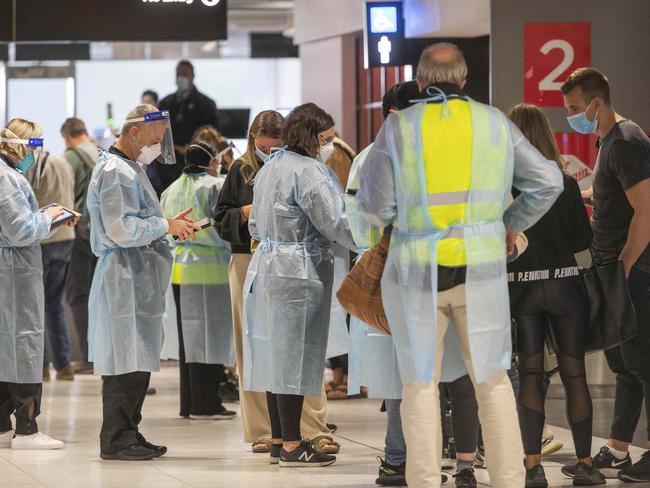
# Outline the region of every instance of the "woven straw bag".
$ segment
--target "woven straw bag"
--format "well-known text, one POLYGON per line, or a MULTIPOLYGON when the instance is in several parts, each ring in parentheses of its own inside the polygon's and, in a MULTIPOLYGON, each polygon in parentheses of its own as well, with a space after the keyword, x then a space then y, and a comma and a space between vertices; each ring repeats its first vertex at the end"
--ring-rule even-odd
POLYGON ((386 263, 392 229, 392 225, 385 229, 379 242, 362 256, 346 277, 336 295, 341 305, 348 313, 385 334, 391 335, 391 333, 384 310, 381 293, 381 280, 386 263))

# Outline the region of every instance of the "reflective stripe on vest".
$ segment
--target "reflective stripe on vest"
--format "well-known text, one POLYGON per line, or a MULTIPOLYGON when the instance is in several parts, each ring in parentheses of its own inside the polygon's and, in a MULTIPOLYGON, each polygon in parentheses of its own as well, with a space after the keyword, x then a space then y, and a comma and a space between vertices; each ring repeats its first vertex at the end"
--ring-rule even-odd
POLYGON ((179 244, 174 251, 175 257, 172 269, 172 284, 181 285, 219 285, 228 283, 228 271, 229 253, 226 249, 209 246, 185 244, 179 244))
MULTIPOLYGON (((450 115, 445 117, 442 103, 428 103, 421 108, 420 128, 413 127, 413 113, 399 112, 402 157, 401 161, 402 179, 407 192, 405 197, 408 230, 414 232, 430 229, 462 228, 469 225, 499 220, 502 216, 503 206, 505 168, 508 152, 507 126, 497 110, 472 101, 448 100, 450 115), (424 169, 424 184, 420 181, 422 177, 420 160, 424 169), (423 213, 425 207, 429 215, 423 213)), ((467 264, 466 245, 462 232, 441 237, 437 244, 437 263, 446 266, 462 266, 467 264)), ((486 252, 474 253, 472 260, 488 261, 500 259, 503 254, 502 236, 472 236, 472 249, 484 248, 486 252)), ((424 249, 414 250, 416 256, 425 256, 429 253, 424 249)))

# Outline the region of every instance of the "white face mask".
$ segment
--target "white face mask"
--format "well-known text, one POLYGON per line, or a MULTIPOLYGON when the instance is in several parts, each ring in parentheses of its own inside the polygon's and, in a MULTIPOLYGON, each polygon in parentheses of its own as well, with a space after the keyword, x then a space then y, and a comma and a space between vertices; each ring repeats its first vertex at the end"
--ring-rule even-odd
POLYGON ((333 142, 332 142, 320 147, 320 154, 323 162, 326 163, 333 153, 335 149, 334 146, 333 142))
POLYGON ((258 148, 256 148, 255 151, 256 155, 260 158, 262 162, 265 162, 270 156, 262 151, 258 148))
POLYGON ((178 76, 176 79, 176 85, 179 91, 184 91, 188 90, 191 86, 191 82, 190 79, 184 76, 178 76))
POLYGON ((161 143, 157 143, 150 146, 143 146, 137 158, 137 162, 138 162, 144 165, 149 165, 161 155, 161 143))

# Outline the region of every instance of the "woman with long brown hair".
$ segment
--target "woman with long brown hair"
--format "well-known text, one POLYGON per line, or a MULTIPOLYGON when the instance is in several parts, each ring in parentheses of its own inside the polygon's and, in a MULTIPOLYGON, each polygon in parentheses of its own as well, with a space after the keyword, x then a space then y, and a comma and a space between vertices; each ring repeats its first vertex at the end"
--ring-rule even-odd
MULTIPOLYGON (((242 375, 244 370, 243 335, 243 289, 247 270, 252 258, 251 251, 251 238, 248 227, 248 223, 253 201, 253 187, 257 174, 271 155, 271 149, 280 148, 284 145, 282 137, 286 119, 279 113, 268 109, 258 114, 253 121, 249 130, 247 148, 245 154, 231 165, 219 197, 216 215, 217 229, 221 237, 231 245, 231 259, 229 269, 229 278, 231 293, 233 332, 239 380, 240 413, 242 419, 245 442, 252 443, 253 453, 268 453, 271 448, 271 429, 265 393, 244 391, 242 384, 242 375)), ((323 451, 337 453, 340 447, 333 440, 325 423, 326 407, 326 398, 323 390, 321 397, 309 398, 305 401, 301 427, 305 437, 323 451)))
POLYGON ((260 243, 250 264, 244 288, 244 301, 246 309, 245 334, 246 362, 242 371, 244 389, 266 392, 272 432, 271 463, 279 463, 281 467, 304 466, 326 466, 336 461, 335 457, 316 451, 312 445, 302 441, 300 423, 304 397, 318 398, 323 392, 323 368, 328 340, 334 269, 332 245, 335 241, 351 250, 355 248, 344 206, 343 196, 335 175, 317 158, 324 143, 322 134, 334 125, 332 117, 314 104, 305 104, 294 109, 287 119, 282 138, 287 146, 268 161, 256 176, 252 213, 249 222, 250 234, 260 243))
MULTIPOLYGON (((587 248, 591 240, 590 224, 577 182, 564 173, 564 190, 549 212, 526 232, 528 246, 527 251, 508 265, 511 311, 516 324, 516 330, 520 387, 518 395, 520 424, 526 457, 526 488, 544 488, 548 485, 541 462, 541 441, 545 421, 544 348, 546 335, 550 327, 558 345, 557 355, 560 374, 567 396, 567 414, 573 437, 578 462, 575 468, 574 484, 583 486, 604 484, 605 480, 593 463, 590 455, 592 435, 592 403, 586 380, 584 356, 588 315, 587 304, 574 254, 587 248)), ((538 107, 521 103, 510 110, 509 117, 519 128, 523 134, 547 159, 552 160, 563 170, 564 165, 547 119, 538 107)))

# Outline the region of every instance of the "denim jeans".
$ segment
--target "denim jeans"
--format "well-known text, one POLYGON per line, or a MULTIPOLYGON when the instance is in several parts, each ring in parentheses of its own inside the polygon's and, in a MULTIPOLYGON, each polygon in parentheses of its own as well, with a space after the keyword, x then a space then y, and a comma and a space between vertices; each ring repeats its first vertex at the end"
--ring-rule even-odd
POLYGON ((400 410, 401 399, 386 399, 385 404, 388 418, 386 435, 385 440, 385 459, 387 463, 393 466, 398 466, 406 461, 406 445, 402 430, 402 426, 400 410))
POLYGON ((48 367, 51 360, 57 370, 69 365, 70 361, 69 352, 69 341, 63 303, 63 296, 69 268, 73 241, 64 241, 42 245, 43 276, 45 299, 45 342, 44 367, 48 367))

